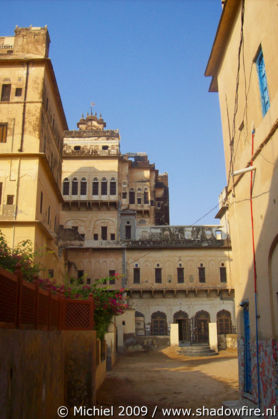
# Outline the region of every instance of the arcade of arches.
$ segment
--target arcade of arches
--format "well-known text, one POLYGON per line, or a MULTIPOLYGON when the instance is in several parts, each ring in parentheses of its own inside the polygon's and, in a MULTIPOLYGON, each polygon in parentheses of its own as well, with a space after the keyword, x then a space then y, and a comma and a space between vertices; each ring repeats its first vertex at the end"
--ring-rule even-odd
MULTIPOLYGON (((152 312, 150 328, 146 326, 144 315, 140 312, 136 311, 136 334, 141 335, 164 336, 169 334, 170 323, 178 323, 179 337, 179 341, 207 342, 209 337, 208 332, 208 327, 210 320, 210 315, 207 311, 203 310, 198 311, 193 317, 189 318, 188 314, 184 311, 180 310, 174 314, 173 319, 168 319, 165 313, 161 311, 152 312)), ((232 333, 232 322, 231 313, 227 310, 220 310, 217 314, 217 330, 218 334, 227 334, 232 333)))

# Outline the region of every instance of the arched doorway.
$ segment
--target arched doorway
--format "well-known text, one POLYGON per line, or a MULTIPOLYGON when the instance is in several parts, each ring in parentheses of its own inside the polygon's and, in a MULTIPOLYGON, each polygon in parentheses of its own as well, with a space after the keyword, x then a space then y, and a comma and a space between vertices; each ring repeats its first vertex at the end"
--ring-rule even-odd
POLYGON ((202 310, 202 311, 197 312, 195 317, 196 335, 196 341, 201 343, 206 342, 208 342, 209 335, 208 332, 208 325, 210 321, 210 316, 208 312, 202 310))
POLYGON ((167 318, 165 313, 158 311, 154 313, 153 313, 151 317, 151 335, 160 335, 160 336, 164 335, 168 335, 167 318))
POLYGON ((135 331, 137 336, 144 336, 145 334, 145 322, 144 315, 140 312, 136 311, 135 314, 135 331))
POLYGON ((217 313, 217 333, 220 334, 227 334, 232 333, 232 328, 231 315, 229 311, 225 310, 222 310, 217 313))
POLYGON ((174 314, 174 323, 178 323, 179 339, 179 341, 189 341, 190 339, 190 332, 188 315, 187 313, 181 310, 174 314))

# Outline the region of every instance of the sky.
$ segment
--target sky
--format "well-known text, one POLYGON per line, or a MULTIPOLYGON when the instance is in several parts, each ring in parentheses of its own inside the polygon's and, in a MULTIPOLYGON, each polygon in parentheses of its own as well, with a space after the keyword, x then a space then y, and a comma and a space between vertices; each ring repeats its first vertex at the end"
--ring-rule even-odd
POLYGON ((27 1, 1 0, 1 14, 6 17, 1 23, 1 36, 13 36, 15 27, 40 26, 48 26, 51 42, 49 55, 52 61, 69 128, 74 130, 82 114, 90 113, 90 104, 94 102, 93 112, 101 113, 107 124, 107 129, 119 129, 121 140, 121 152, 147 152, 150 161, 162 173, 168 171, 170 203, 170 225, 219 224, 214 217, 217 211, 218 196, 226 184, 218 94, 208 92, 210 81, 204 74, 222 10, 220 0, 46 0, 27 1))

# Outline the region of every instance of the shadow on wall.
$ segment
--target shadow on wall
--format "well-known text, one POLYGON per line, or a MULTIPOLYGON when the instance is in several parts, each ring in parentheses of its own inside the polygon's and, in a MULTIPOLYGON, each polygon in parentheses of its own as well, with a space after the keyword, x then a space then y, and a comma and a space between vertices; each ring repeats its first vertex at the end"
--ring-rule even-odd
MULTIPOLYGON (((278 160, 274 165, 272 178, 268 185, 264 178, 264 174, 257 171, 253 177, 253 195, 252 199, 254 227, 254 236, 256 240, 258 230, 260 230, 259 236, 255 250, 256 268, 256 275, 254 271, 252 241, 252 230, 249 188, 245 188, 246 197, 242 201, 238 201, 237 205, 249 205, 245 213, 250 215, 248 219, 237 216, 237 228, 240 233, 239 237, 245 236, 248 248, 239 247, 242 253, 237 263, 242 263, 243 268, 249 260, 248 280, 242 294, 236 323, 240 326, 240 332, 238 348, 239 358, 239 377, 241 396, 250 398, 256 403, 260 404, 263 409, 278 404, 278 370, 277 359, 278 347, 277 343, 278 327, 278 221, 277 213, 278 197, 278 160), (264 182, 262 192, 257 192, 256 183, 264 181, 264 182), (255 293, 255 286, 258 291, 255 293)), ((247 180, 241 178, 241 182, 247 180)), ((249 177, 250 173, 244 175, 249 177)))

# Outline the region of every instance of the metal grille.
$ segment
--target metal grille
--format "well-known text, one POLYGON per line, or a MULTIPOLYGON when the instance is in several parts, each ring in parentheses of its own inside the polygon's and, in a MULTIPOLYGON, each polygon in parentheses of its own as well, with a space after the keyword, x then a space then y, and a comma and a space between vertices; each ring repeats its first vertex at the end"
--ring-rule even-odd
POLYGON ((16 322, 17 300, 17 284, 16 279, 7 278, 7 277, 0 274, 0 285, 1 289, 0 298, 0 322, 14 323, 16 322))

